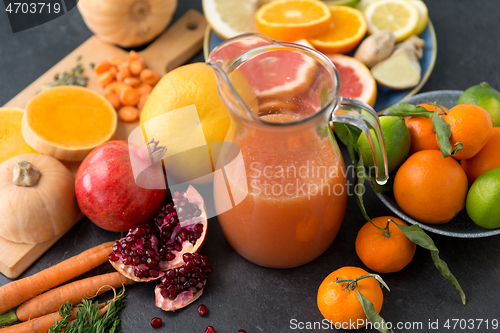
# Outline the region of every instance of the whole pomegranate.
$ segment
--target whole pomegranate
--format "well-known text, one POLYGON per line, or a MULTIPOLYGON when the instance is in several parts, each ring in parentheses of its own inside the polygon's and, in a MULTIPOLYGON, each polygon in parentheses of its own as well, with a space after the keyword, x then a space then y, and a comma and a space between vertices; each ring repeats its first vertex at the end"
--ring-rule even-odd
POLYGON ((166 150, 157 146, 158 142, 153 140, 142 146, 133 147, 126 141, 115 140, 103 144, 92 151, 84 160, 77 171, 75 189, 78 204, 83 214, 98 226, 106 230, 118 232, 126 231, 140 224, 153 219, 162 207, 166 196, 165 181, 160 160, 166 150), (144 171, 135 177, 132 168, 131 159, 135 163, 134 167, 144 171))

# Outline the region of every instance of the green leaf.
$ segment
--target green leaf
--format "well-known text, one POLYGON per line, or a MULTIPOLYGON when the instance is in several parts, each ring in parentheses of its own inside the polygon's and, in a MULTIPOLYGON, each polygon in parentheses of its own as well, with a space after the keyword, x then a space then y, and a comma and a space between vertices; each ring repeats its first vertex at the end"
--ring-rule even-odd
POLYGON ((361 154, 359 154, 359 160, 356 166, 356 171, 354 177, 354 192, 356 199, 358 205, 363 215, 367 221, 371 221, 371 219, 367 213, 364 204, 363 197, 364 189, 364 185, 366 178, 366 171, 363 162, 363 158, 361 154))
POLYGON ((377 330, 382 333, 394 333, 393 329, 388 329, 385 321, 375 310, 372 303, 364 296, 360 292, 358 287, 356 284, 357 297, 361 305, 366 316, 370 322, 374 324, 374 327, 377 327, 377 330), (376 322, 379 325, 375 325, 376 322))
POLYGON ((431 251, 438 251, 438 250, 433 241, 432 238, 423 231, 420 226, 416 225, 406 226, 394 223, 403 233, 405 235, 414 243, 422 247, 431 251))
POLYGON ((345 125, 346 133, 347 131, 346 143, 350 157, 353 162, 354 165, 358 164, 358 160, 361 156, 360 152, 358 155, 357 139, 358 135, 350 128, 352 126, 349 126, 345 125))
POLYGON ((412 242, 426 249, 430 250, 432 258, 436 267, 441 274, 450 281, 455 288, 459 291, 463 304, 465 304, 465 295, 458 281, 454 276, 449 269, 447 265, 438 255, 439 251, 435 245, 431 237, 426 234, 419 225, 405 226, 395 223, 394 223, 412 242))
POLYGON ((444 277, 448 279, 451 283, 456 288, 460 295, 463 304, 465 305, 466 303, 466 297, 458 281, 454 276, 449 269, 447 264, 439 257, 438 252, 439 251, 431 251, 431 255, 433 260, 436 267, 441 273, 444 277))
POLYGON ((380 275, 376 274, 368 274, 373 277, 384 287, 389 291, 390 291, 390 288, 388 286, 385 282, 380 275))
POLYGON ((457 143, 453 149, 449 140, 451 136, 451 129, 449 124, 445 122, 443 118, 437 115, 438 112, 436 108, 432 122, 434 127, 434 131, 436 132, 438 144, 440 148, 443 158, 447 158, 447 157, 455 155, 463 146, 461 143, 457 143))
POLYGON ((399 105, 395 106, 391 106, 389 109, 389 113, 393 115, 394 116, 406 117, 407 116, 423 116, 429 119, 433 114, 430 112, 425 108, 421 106, 416 106, 411 104, 405 103, 400 103, 399 105))

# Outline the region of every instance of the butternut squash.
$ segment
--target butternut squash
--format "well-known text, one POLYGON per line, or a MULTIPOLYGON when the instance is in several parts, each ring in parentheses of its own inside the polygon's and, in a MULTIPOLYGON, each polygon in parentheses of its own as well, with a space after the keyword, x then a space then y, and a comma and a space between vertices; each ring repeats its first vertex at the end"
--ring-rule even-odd
POLYGON ((89 89, 75 86, 59 86, 42 91, 28 102, 22 122, 22 133, 25 141, 39 153, 51 156, 61 160, 70 161, 82 161, 90 151, 99 145, 114 138, 117 125, 117 115, 112 105, 101 95, 89 89))
POLYGON ((0 108, 0 163, 1 163, 10 158, 17 155, 31 153, 36 153, 36 151, 26 144, 21 132, 21 123, 24 112, 24 110, 16 108, 0 108))
POLYGON ((75 224, 81 215, 77 204, 75 190, 75 181, 73 176, 61 162, 49 156, 38 154, 23 154, 14 157, 0 164, 0 235, 4 238, 14 242, 34 244, 44 242, 66 231, 75 224))
POLYGON ((80 0, 78 3, 78 8, 87 26, 93 33, 104 41, 128 48, 142 45, 151 41, 161 33, 167 26, 170 22, 177 6, 177 0, 80 0))

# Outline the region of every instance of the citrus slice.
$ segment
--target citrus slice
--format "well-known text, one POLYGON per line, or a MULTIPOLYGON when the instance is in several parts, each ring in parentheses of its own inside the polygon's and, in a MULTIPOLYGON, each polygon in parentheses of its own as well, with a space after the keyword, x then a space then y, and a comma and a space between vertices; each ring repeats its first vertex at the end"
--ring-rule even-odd
POLYGON ((243 33, 254 32, 258 32, 255 23, 255 14, 260 6, 273 0, 242 0, 238 1, 230 0, 202 0, 203 11, 207 20, 207 21, 216 34, 223 39, 227 39, 243 33))
POLYGON ((324 53, 347 53, 351 51, 359 44, 366 34, 367 28, 367 24, 362 12, 354 8, 343 6, 331 6, 332 20, 330 27, 328 31, 309 40, 315 48, 324 53))
POLYGON ((414 33, 418 25, 420 16, 419 11, 413 2, 414 1, 400 0, 379 0, 371 3, 366 9, 364 13, 368 24, 368 31, 372 34, 382 30, 388 30, 394 33, 397 42, 401 42, 414 33))
POLYGON ((327 55, 338 70, 340 77, 340 96, 354 98, 364 102, 373 107, 377 96, 377 88, 376 83, 369 69, 365 65, 355 58, 349 56, 338 54, 327 55))
POLYGON ((29 154, 36 153, 36 151, 26 144, 21 132, 21 123, 24 112, 24 110, 16 108, 9 108, 5 107, 0 109, 0 163, 4 162, 12 157, 23 154, 29 154))
POLYGON ((410 0, 417 8, 419 12, 419 20, 416 28, 413 33, 413 34, 418 35, 423 32, 423 31, 426 27, 428 22, 428 9, 424 2, 421 0, 410 0))
POLYGON ((21 126, 22 134, 27 144, 40 153, 54 157, 61 160, 72 161, 82 161, 90 151, 99 145, 114 138, 117 126, 117 115, 112 105, 101 95, 89 89, 76 86, 58 86, 40 92, 28 102, 21 126))
POLYGON ((321 0, 324 2, 328 5, 331 6, 344 6, 355 7, 357 4, 359 0, 321 0))
POLYGON ((255 15, 255 18, 258 31, 271 38, 283 41, 292 41, 304 38, 310 38, 320 34, 328 30, 331 22, 331 12, 329 8, 325 3, 315 0, 278 0, 262 5, 255 15))

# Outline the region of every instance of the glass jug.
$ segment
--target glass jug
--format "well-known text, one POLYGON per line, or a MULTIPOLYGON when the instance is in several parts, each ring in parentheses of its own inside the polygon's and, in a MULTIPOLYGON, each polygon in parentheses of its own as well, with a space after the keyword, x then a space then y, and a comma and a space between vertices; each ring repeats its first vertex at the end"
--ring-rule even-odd
POLYGON ((214 177, 214 199, 219 222, 226 239, 239 254, 250 261, 263 266, 281 268, 298 266, 309 262, 321 255, 331 244, 339 231, 345 212, 347 197, 346 169, 339 148, 329 125, 330 121, 355 125, 367 134, 375 161, 376 180, 383 185, 388 177, 385 145, 377 115, 371 107, 359 101, 339 96, 340 85, 338 72, 329 58, 317 51, 300 45, 272 40, 259 34, 245 34, 225 41, 210 53, 206 63, 214 69, 220 96, 230 111, 231 125, 225 141, 239 146, 239 158, 234 158, 234 151, 222 149, 214 163, 223 167, 224 173, 216 173, 214 177), (234 205, 229 209, 224 206, 229 194, 234 205))

